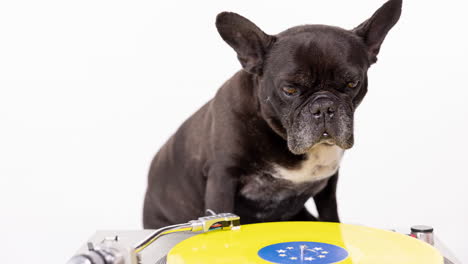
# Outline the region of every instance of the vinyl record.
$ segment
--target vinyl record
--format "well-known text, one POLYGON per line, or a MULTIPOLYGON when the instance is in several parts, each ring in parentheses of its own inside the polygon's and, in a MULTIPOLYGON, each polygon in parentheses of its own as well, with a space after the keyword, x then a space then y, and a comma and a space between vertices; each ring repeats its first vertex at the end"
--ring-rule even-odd
POLYGON ((276 223, 268 223, 244 225, 238 230, 224 231, 214 231, 197 235, 185 240, 178 244, 168 253, 167 264, 229 264, 264 263, 301 264, 307 263, 314 264, 329 264, 333 263, 348 264, 443 264, 443 258, 439 252, 431 246, 414 238, 390 231, 345 224, 317 222, 280 222, 276 223))

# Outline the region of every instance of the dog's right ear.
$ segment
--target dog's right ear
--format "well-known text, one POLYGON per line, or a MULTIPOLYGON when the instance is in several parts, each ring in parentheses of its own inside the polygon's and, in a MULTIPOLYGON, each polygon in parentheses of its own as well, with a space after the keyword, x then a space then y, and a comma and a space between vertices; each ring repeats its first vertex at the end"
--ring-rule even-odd
POLYGON ((261 75, 263 70, 263 65, 266 53, 276 38, 265 33, 253 23, 247 19, 235 13, 227 12, 218 13, 216 20, 216 27, 223 40, 235 50, 238 58, 244 70, 250 73, 261 75))

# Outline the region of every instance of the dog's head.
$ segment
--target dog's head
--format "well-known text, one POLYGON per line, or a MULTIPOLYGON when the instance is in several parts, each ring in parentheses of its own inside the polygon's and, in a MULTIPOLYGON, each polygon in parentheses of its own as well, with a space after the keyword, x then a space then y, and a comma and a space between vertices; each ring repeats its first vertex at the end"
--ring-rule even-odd
POLYGON ((352 148, 353 142, 353 113, 367 92, 367 71, 370 65, 376 62, 380 47, 389 30, 393 27, 400 17, 402 0, 390 0, 375 12, 373 16, 352 30, 323 25, 306 25, 291 28, 276 35, 268 35, 247 19, 235 13, 223 12, 217 16, 216 25, 221 37, 237 52, 238 58, 244 70, 256 76, 258 83, 257 95, 263 117, 276 132, 287 140, 290 151, 295 154, 304 154, 317 143, 335 144, 344 149, 352 148))

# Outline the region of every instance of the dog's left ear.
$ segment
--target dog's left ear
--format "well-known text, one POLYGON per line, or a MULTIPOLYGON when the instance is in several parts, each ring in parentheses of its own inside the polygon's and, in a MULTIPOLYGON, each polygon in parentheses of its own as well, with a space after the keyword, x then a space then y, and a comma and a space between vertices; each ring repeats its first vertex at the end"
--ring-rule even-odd
POLYGON ((360 36, 368 47, 370 59, 371 63, 375 63, 382 43, 390 29, 396 24, 399 19, 401 14, 402 0, 389 0, 373 14, 373 16, 361 24, 352 31, 360 36))
POLYGON ((272 43, 274 42, 275 38, 265 33, 253 23, 247 19, 235 13, 227 12, 218 13, 216 20, 216 27, 223 40, 235 50, 238 58, 244 70, 250 73, 261 75, 262 73, 265 56, 272 43))

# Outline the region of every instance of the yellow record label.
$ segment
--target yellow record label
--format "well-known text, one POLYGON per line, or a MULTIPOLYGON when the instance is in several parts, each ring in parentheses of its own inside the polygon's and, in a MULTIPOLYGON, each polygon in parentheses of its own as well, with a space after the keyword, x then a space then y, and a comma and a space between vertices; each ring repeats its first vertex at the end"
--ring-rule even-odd
POLYGON ((348 264, 443 264, 443 258, 437 250, 431 246, 414 238, 394 232, 360 226, 334 223, 314 222, 279 222, 275 223, 268 223, 244 225, 238 230, 222 231, 213 231, 194 236, 178 244, 167 254, 167 264, 234 264, 263 263, 300 264, 329 264, 333 263, 348 264))

